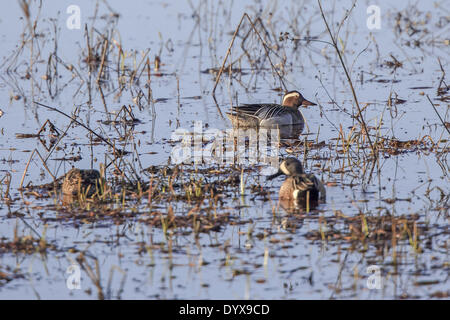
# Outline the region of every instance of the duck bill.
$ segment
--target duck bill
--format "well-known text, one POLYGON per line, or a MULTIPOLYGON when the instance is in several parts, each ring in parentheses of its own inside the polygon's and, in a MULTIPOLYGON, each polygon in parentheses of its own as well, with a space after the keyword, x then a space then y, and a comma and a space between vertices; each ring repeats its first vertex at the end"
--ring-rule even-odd
POLYGON ((278 170, 278 172, 274 174, 269 176, 265 179, 270 180, 271 180, 279 176, 285 174, 280 170, 278 170))
POLYGON ((305 106, 315 106, 316 104, 312 102, 305 99, 304 101, 303 99, 302 105, 305 106))

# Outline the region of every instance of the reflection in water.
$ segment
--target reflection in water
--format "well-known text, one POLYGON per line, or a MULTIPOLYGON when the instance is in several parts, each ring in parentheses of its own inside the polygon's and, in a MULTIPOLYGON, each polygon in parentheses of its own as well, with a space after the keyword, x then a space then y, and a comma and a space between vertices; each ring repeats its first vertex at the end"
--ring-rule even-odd
MULTIPOLYGON (((305 197, 297 199, 289 198, 290 199, 280 197, 279 200, 279 204, 286 212, 291 214, 295 213, 299 213, 308 212, 314 209, 318 206, 319 202, 317 199, 313 199, 309 200, 309 203, 305 197)), ((287 182, 286 180, 285 183, 287 182)))
POLYGON ((304 123, 300 123, 293 125, 276 125, 268 126, 248 127, 244 127, 236 125, 233 125, 233 131, 238 132, 237 136, 241 134, 240 132, 245 132, 249 130, 254 130, 259 131, 262 129, 264 129, 271 133, 271 130, 276 131, 275 135, 282 139, 298 139, 302 132, 304 128, 304 123))
MULTIPOLYGON (((385 32, 373 32, 368 49, 361 52, 367 41, 367 28, 351 29, 351 23, 367 19, 366 7, 357 5, 340 30, 351 30, 346 36, 346 60, 353 61, 351 76, 358 79, 357 96, 368 104, 363 113, 371 132, 379 138, 377 148, 384 154, 372 164, 366 161, 367 138, 359 132, 347 81, 330 57, 328 38, 316 1, 292 2, 286 7, 236 1, 231 4, 197 1, 195 7, 185 1, 164 8, 141 0, 132 5, 118 1, 107 2, 120 13, 120 31, 117 16, 98 1, 98 14, 94 14, 95 2, 77 1, 89 17, 86 33, 66 29, 64 17, 55 20, 67 7, 43 2, 40 17, 54 23, 54 27, 30 15, 31 31, 24 17, 23 28, 10 28, 2 33, 0 75, 0 143, 0 206, 2 246, 0 270, 0 298, 33 298, 33 291, 42 298, 85 299, 108 297, 115 287, 126 298, 177 299, 227 299, 231 297, 257 299, 366 298, 448 297, 448 218, 448 199, 445 130, 430 105, 424 110, 422 93, 444 102, 447 94, 444 71, 448 58, 445 32, 446 14, 430 3, 420 2, 417 6, 393 3, 386 13, 385 32), (317 140, 280 145, 279 139, 299 138, 303 131, 303 125, 274 127, 266 142, 245 137, 232 139, 224 129, 223 115, 208 93, 217 76, 200 72, 208 68, 220 69, 216 60, 230 50, 217 96, 221 105, 251 97, 274 102, 283 88, 277 84, 276 70, 290 85, 315 94, 322 112, 311 112, 307 123, 317 140), (51 104, 130 153, 116 160, 107 172, 115 189, 110 195, 85 197, 97 184, 73 183, 75 195, 65 196, 74 206, 60 206, 51 192, 61 193, 62 179, 42 191, 17 191, 31 150, 38 149, 51 173, 67 172, 72 166, 98 169, 98 161, 111 161, 111 148, 68 118, 37 107, 34 100, 51 104), (308 167, 327 181, 328 203, 318 207, 323 213, 308 213, 304 203, 278 197, 283 178, 272 185, 265 183, 262 171, 279 167, 264 165, 264 154, 276 161, 285 153, 308 161, 308 167), (73 259, 83 271, 82 290, 67 290, 63 274, 73 259), (382 290, 368 290, 366 266, 379 265, 386 280, 382 290), (186 165, 167 168, 168 159, 180 144, 186 151, 186 165), (244 11, 257 18, 254 27, 245 20, 235 38, 235 45, 229 48, 231 34, 244 11), (286 18, 285 7, 292 12, 308 12, 308 23, 286 18), (175 128, 188 128, 181 137, 187 146, 169 139, 175 128), (48 243, 45 260, 36 260, 38 243, 48 243), (401 106, 399 99, 387 99, 397 91, 412 99, 401 106), (34 240, 31 254, 19 249, 31 235, 34 240), (412 148, 388 142, 395 141, 421 141, 412 148), (18 127, 34 139, 14 139, 18 127), (294 39, 303 34, 317 35, 317 41, 294 39), (119 114, 131 109, 140 123, 119 114), (117 265, 124 269, 127 280, 123 288, 117 265), (142 178, 141 193, 134 186, 134 177, 142 178), (413 36, 409 31, 411 23, 422 26, 413 36), (194 133, 190 130, 193 121, 203 121, 204 128, 194 124, 194 133), (48 117, 55 127, 42 124, 48 117), (254 30, 269 47, 268 53, 254 30), (35 137, 42 126, 47 130, 35 137), (283 40, 274 38, 283 31, 283 40), (143 167, 160 168, 150 172, 143 167), (145 30, 138 26, 150 23, 145 30)), ((41 163, 30 159, 25 178, 33 183, 47 179, 41 163)), ((0 19, 6 25, 12 25, 22 18, 21 6, 11 6, 0 19)), ((346 18, 343 5, 328 13, 346 18)), ((265 126, 258 123, 258 136, 265 126)), ((445 119, 445 104, 439 112, 445 119)))
POLYGON ((317 207, 319 203, 319 191, 315 188, 308 185, 310 181, 313 182, 313 179, 309 179, 308 175, 304 174, 299 177, 290 177, 285 180, 280 188, 279 195, 280 202, 283 208, 287 210, 296 209, 296 210, 305 209, 308 211, 317 207), (305 191, 300 189, 304 188, 305 191))
POLYGON ((285 139, 298 139, 302 132, 304 128, 304 122, 300 124, 292 125, 288 125, 278 126, 280 138, 285 139))

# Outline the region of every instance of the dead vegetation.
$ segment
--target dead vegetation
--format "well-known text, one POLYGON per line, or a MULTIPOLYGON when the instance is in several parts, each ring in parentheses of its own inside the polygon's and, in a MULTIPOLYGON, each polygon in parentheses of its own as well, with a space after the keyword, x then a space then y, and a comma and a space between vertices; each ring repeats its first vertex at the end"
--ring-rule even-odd
MULTIPOLYGON (((412 103, 411 95, 397 93, 395 86, 401 73, 415 68, 411 58, 402 52, 374 58, 381 70, 362 70, 357 81, 355 63, 364 50, 352 56, 350 35, 352 6, 336 24, 335 11, 321 1, 300 25, 296 19, 288 27, 275 17, 244 13, 232 32, 222 39, 227 45, 225 52, 215 52, 217 38, 208 43, 210 54, 216 60, 207 68, 199 68, 199 73, 209 74, 209 83, 218 115, 226 107, 238 104, 238 92, 253 93, 265 86, 278 94, 298 84, 293 76, 310 67, 333 65, 339 70, 338 85, 317 72, 322 92, 317 96, 321 121, 333 130, 323 133, 320 125, 307 125, 307 132, 296 139, 280 140, 280 158, 290 155, 301 159, 308 171, 316 173, 335 194, 350 195, 352 200, 331 202, 307 214, 302 210, 283 211, 277 202, 278 185, 267 184, 259 166, 207 164, 177 165, 154 160, 150 164, 144 160, 145 155, 159 154, 158 144, 175 145, 168 137, 156 142, 154 138, 159 118, 178 128, 183 121, 185 104, 195 101, 196 113, 208 90, 182 97, 189 85, 180 78, 183 73, 171 68, 171 41, 161 39, 160 50, 125 48, 117 28, 120 15, 108 7, 104 16, 95 15, 84 27, 78 65, 73 61, 63 61, 57 49, 57 25, 50 34, 56 38, 52 51, 40 31, 40 7, 34 7, 35 1, 20 1, 26 27, 17 50, 1 63, 2 77, 11 91, 11 101, 20 101, 38 119, 47 119, 33 132, 13 132, 20 143, 33 145, 28 161, 4 158, 1 162, 24 164, 24 170, 2 168, 0 178, 0 210, 6 219, 30 219, 39 225, 63 226, 72 230, 109 228, 117 233, 114 241, 104 240, 107 249, 126 239, 139 256, 150 256, 149 269, 162 262, 153 260, 158 253, 169 262, 169 271, 175 266, 174 256, 188 256, 190 266, 200 268, 212 264, 229 271, 231 279, 256 273, 284 252, 295 255, 296 238, 306 239, 313 248, 329 246, 336 248, 331 259, 342 270, 346 261, 339 260, 341 249, 353 253, 368 253, 363 264, 368 265, 375 261, 394 273, 401 269, 409 251, 419 260, 437 252, 447 254, 448 220, 448 196, 445 186, 436 185, 437 178, 429 178, 408 189, 408 197, 385 196, 384 164, 409 156, 437 162, 443 176, 448 178, 448 88, 444 63, 437 59, 441 77, 434 93, 422 104, 436 120, 403 137, 397 125, 412 103), (103 181, 95 193, 82 188, 70 199, 65 198, 61 189, 67 172, 80 164, 100 169, 103 181), (390 85, 385 96, 373 101, 363 101, 364 84, 390 85), (243 250, 254 250, 261 263, 253 261, 238 265, 243 250), (172 96, 156 98, 158 90, 174 82, 172 96), (202 246, 215 249, 220 258, 202 256, 202 246), (58 105, 56 97, 69 95, 74 106, 58 105), (346 96, 341 101, 331 87, 341 87, 346 96), (321 23, 320 33, 311 33, 315 19, 321 23), (174 117, 156 104, 176 110, 174 117), (238 238, 239 246, 232 242, 230 233, 238 238), (186 253, 186 249, 200 252, 197 256, 186 253), (342 116, 338 122, 332 117, 333 112, 342 116), (354 201, 369 204, 362 209, 354 201), (30 83, 30 90, 26 90, 22 82, 30 83), (428 222, 436 218, 442 225, 428 222), (151 229, 150 236, 141 230, 151 229), (30 60, 23 63, 22 56, 30 60), (349 201, 354 207, 348 210, 349 201)), ((97 299, 111 298, 111 292, 100 274, 101 262, 89 251, 90 243, 84 248, 75 243, 69 249, 56 247, 24 223, 29 235, 0 238, 0 255, 73 254, 97 291, 97 299)), ((432 35, 430 24, 446 26, 446 16, 437 21, 427 13, 407 9, 396 14, 392 20, 399 44, 428 53, 428 47, 446 50, 442 34, 432 35)), ((201 19, 204 8, 200 2, 193 15, 200 38, 215 23, 201 19)), ((0 267, 0 285, 11 282, 17 275, 0 267)), ((110 278, 115 270, 123 274, 118 295, 122 292, 126 274, 122 269, 110 268, 110 278)), ((448 298, 448 292, 438 290, 430 295, 437 298, 448 298)), ((284 273, 291 274, 314 268, 300 267, 284 273)), ((330 285, 329 291, 341 293, 339 286, 330 285)), ((270 280, 258 278, 257 283, 261 285, 270 280)), ((440 268, 448 271, 448 265, 441 263, 440 268)))

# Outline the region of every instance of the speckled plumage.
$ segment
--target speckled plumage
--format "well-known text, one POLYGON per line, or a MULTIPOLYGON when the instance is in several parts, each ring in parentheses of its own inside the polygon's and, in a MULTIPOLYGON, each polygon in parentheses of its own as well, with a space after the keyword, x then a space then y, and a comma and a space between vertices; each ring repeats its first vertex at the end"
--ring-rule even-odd
POLYGON ((97 187, 101 178, 100 172, 97 170, 86 170, 73 168, 65 175, 64 180, 62 186, 62 193, 65 195, 70 195, 77 196, 80 192, 84 195, 87 190, 87 196, 91 196, 97 191, 97 187))

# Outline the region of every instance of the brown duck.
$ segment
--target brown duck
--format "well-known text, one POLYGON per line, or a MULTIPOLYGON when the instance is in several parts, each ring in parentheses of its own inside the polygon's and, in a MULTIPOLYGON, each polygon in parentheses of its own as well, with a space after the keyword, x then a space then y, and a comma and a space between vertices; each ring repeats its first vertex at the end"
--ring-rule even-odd
MULTIPOLYGON (((269 181, 281 175, 286 175, 287 177, 280 188, 279 195, 279 199, 286 204, 290 202, 296 206, 300 206, 304 208, 313 208, 317 206, 320 201, 325 203, 326 197, 326 191, 322 182, 313 174, 309 174, 305 173, 302 164, 297 158, 289 157, 281 162, 279 169, 277 173, 268 177, 269 181)), ((288 208, 292 206, 288 204, 288 208)))
POLYGON ((90 197, 99 191, 100 181, 101 183, 101 176, 99 170, 85 170, 81 169, 73 168, 65 175, 62 185, 62 193, 66 196, 76 196, 79 194, 86 194, 87 197, 90 197))

